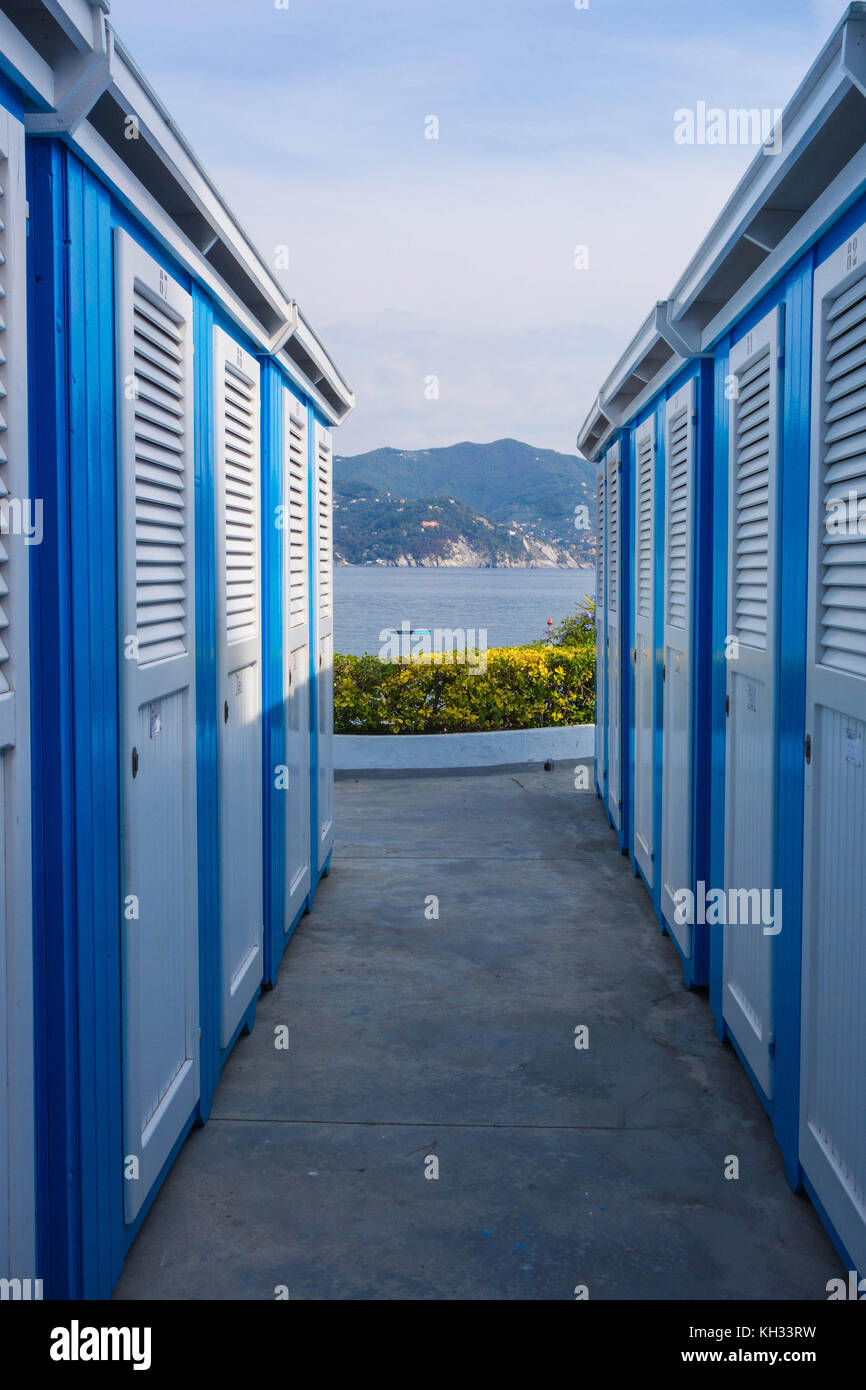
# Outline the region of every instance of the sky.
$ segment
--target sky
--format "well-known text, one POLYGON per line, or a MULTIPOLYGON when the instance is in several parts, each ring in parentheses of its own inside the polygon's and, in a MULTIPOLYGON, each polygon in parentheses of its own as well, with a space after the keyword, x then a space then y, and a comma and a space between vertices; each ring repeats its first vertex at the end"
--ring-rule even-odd
POLYGON ((751 146, 678 144, 676 112, 699 107, 783 109, 846 7, 842 0, 111 0, 111 21, 266 260, 274 267, 288 246, 289 268, 277 272, 356 392, 357 406, 337 438, 338 453, 353 454, 386 445, 410 450, 508 437, 572 454, 577 432, 608 373, 657 299, 665 298, 756 152, 751 146))

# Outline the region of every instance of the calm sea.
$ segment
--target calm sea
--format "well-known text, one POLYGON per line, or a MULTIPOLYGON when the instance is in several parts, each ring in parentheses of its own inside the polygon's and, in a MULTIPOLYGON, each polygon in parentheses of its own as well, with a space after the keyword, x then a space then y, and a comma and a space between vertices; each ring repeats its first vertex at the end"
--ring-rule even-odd
POLYGON ((354 655, 380 652, 380 631, 407 624, 418 629, 487 629, 487 648, 514 645, 542 638, 549 616, 555 625, 575 609, 581 598, 595 590, 595 573, 591 570, 417 568, 336 566, 335 571, 335 650, 354 655))

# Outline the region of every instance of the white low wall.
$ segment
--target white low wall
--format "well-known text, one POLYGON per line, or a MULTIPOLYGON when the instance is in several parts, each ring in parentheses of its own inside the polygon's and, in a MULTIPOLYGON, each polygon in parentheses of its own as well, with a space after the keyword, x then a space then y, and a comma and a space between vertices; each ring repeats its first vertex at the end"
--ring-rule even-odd
POLYGON ((594 725, 581 725, 527 730, 461 734, 427 735, 337 735, 334 739, 335 767, 336 771, 375 770, 426 770, 507 765, 536 764, 592 758, 594 754, 594 725))

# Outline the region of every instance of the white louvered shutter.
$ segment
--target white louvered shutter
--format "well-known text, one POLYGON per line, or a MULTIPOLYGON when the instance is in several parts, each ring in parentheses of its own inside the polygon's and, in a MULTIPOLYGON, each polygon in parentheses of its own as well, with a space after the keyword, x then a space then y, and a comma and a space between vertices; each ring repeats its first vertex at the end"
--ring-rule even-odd
POLYGON ((692 379, 667 402, 665 413, 665 529, 663 665, 662 834, 662 872, 661 901, 664 920, 686 958, 692 955, 692 927, 676 922, 676 893, 692 887, 692 664, 693 502, 696 426, 696 383, 692 379))
POLYGON ((823 433, 822 478, 824 507, 829 521, 838 520, 842 525, 827 524, 824 529, 821 563, 820 663, 851 675, 866 677, 866 281, 862 278, 832 301, 827 311, 823 355, 823 433))
MULTIPOLYGON (((729 380, 733 385, 729 410, 729 479, 727 611, 728 637, 726 669, 726 772, 725 887, 729 890, 774 889, 774 850, 777 690, 777 581, 781 310, 775 309, 747 333, 730 351, 729 380)), ((774 1095, 773 1035, 773 939, 759 922, 724 927, 723 1012, 728 1027, 768 1099, 774 1095)))
POLYGON ((634 437, 636 502, 634 584, 635 616, 634 621, 635 641, 633 655, 634 679, 634 850, 637 861, 649 885, 654 883, 653 807, 655 784, 655 720, 654 716, 655 658, 654 616, 655 506, 655 439, 656 423, 654 415, 637 429, 634 437))
POLYGON ((316 557, 317 571, 319 620, 323 627, 332 628, 333 618, 333 573, 332 466, 332 454, 329 432, 320 427, 317 433, 316 467, 317 552, 316 557))
POLYGON ((197 1102, 199 1087, 195 648, 195 528, 193 411, 193 309, 191 296, 123 231, 116 231, 116 328, 120 518, 119 568, 121 640, 121 778, 122 900, 135 900, 137 915, 123 917, 124 1038, 123 1043, 124 1145, 125 1171, 139 1173, 123 1181, 125 1220, 134 1219, 197 1102))
POLYGON ((681 631, 685 630, 690 607, 691 571, 690 549, 691 531, 691 494, 693 474, 693 446, 694 428, 690 406, 684 406, 668 414, 667 459, 667 492, 666 621, 668 625, 681 631))
POLYGON ((648 620, 652 617, 654 548, 654 517, 653 513, 655 449, 654 440, 654 420, 650 420, 637 434, 637 552, 636 571, 637 577, 636 612, 639 619, 648 620))
POLYGON ((173 308, 159 298, 144 281, 136 279, 133 288, 133 333, 132 380, 126 379, 134 400, 135 480, 136 618, 139 660, 140 666, 188 653, 190 640, 188 594, 193 579, 188 552, 188 527, 192 501, 186 415, 190 404, 185 398, 185 323, 179 323, 173 308))
POLYGON ((866 836, 866 224, 816 270, 814 280, 813 387, 809 569, 809 625, 807 654, 805 785, 800 1163, 856 1268, 866 1270, 866 931, 866 880, 863 873, 866 836))
POLYGON ((0 1179, 0 1278, 37 1277, 35 1230, 33 963, 31 869, 29 576, 31 552, 29 541, 39 540, 40 502, 31 498, 28 451, 25 140, 23 127, 10 113, 0 108, 0 495, 3 529, 0 539, 0 1179))
POLYGON ((287 442, 287 471, 288 591, 289 624, 291 628, 308 626, 309 591, 308 488, 308 435, 307 408, 293 393, 286 391, 285 429, 287 442))
POLYGON ((226 634, 229 644, 258 637, 260 596, 259 589, 259 408, 258 375, 232 361, 230 350, 223 359, 222 402, 225 479, 224 532, 224 593, 226 634))
POLYGON ((622 822, 622 679, 621 646, 622 627, 620 595, 621 585, 621 444, 617 443, 607 453, 606 499, 607 551, 607 605, 608 671, 607 706, 608 728, 608 810, 614 826, 620 830, 622 822))
POLYGON ((222 1006, 220 1044, 228 1047, 262 980, 263 940, 263 886, 261 608, 260 507, 260 369, 256 360, 224 330, 214 329, 215 545, 218 572, 217 625, 219 764, 222 1006))
POLYGON ((771 429, 771 385, 776 363, 768 341, 747 368, 737 376, 738 390, 733 402, 733 471, 734 581, 731 632, 751 646, 766 648, 768 619, 769 505, 771 454, 775 438, 775 429, 771 429))

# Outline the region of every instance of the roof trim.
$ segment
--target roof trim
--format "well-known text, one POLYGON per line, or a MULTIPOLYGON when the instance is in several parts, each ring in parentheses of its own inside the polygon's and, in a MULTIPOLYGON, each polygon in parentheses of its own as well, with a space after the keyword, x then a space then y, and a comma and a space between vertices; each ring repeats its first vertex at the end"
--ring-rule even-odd
POLYGON ((239 328, 251 338, 263 355, 285 357, 299 385, 331 424, 340 424, 354 407, 354 396, 344 377, 237 220, 189 144, 106 19, 108 0, 38 0, 38 7, 22 13, 8 0, 0 0, 0 45, 6 70, 26 95, 25 127, 31 136, 63 136, 92 168, 112 183, 122 200, 146 221, 155 235, 201 284, 220 299, 239 328), (45 16, 45 38, 33 21, 45 16))
POLYGON ((866 141, 857 138, 852 113, 866 112, 866 2, 851 3, 784 111, 780 123, 781 153, 772 156, 759 151, 668 297, 656 306, 603 384, 598 402, 580 431, 579 448, 599 451, 598 414, 610 402, 620 407, 620 423, 627 423, 687 361, 708 354, 755 300, 765 293, 860 192, 866 181, 866 141), (654 333, 674 354, 667 366, 644 390, 638 385, 654 333), (849 133, 850 145, 839 136, 842 131, 849 133))

